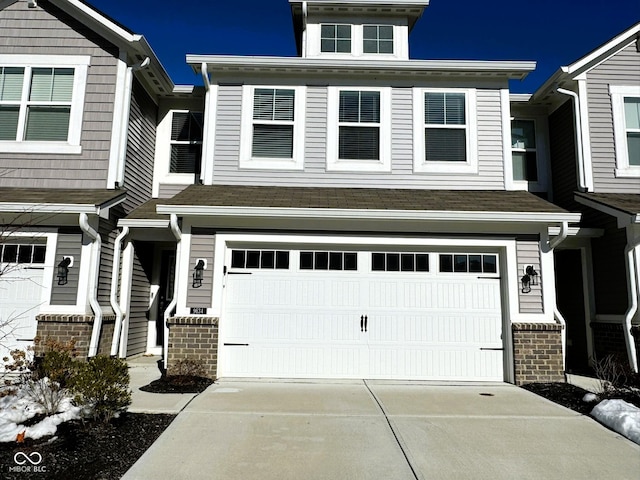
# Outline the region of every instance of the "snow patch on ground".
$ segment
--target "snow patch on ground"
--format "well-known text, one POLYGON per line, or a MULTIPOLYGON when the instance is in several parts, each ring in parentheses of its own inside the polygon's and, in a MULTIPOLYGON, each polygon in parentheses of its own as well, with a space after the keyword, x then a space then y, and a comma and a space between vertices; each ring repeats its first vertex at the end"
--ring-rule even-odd
POLYGON ((633 405, 622 400, 613 399, 611 400, 604 400, 593 408, 591 415, 603 424, 626 437, 632 441, 640 445, 640 408, 633 405))
POLYGON ((15 441, 18 434, 24 432, 26 438, 38 439, 56 433, 57 426, 66 421, 81 418, 82 408, 73 405, 71 397, 66 397, 61 401, 57 413, 46 417, 36 424, 27 427, 23 424, 37 415, 44 413, 42 406, 30 399, 23 388, 13 387, 18 389, 15 394, 10 394, 0 398, 0 442, 10 442, 15 441))

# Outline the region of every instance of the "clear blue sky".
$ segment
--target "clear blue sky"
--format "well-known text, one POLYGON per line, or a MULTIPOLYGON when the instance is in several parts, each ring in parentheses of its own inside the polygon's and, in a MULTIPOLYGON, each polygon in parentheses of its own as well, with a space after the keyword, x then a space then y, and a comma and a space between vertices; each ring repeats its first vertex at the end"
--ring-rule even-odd
MULTIPOLYGON (((511 86, 514 93, 532 93, 561 66, 573 62, 640 20, 640 0, 491 0, 483 2, 476 0, 431 0, 430 5, 416 25, 410 38, 410 58, 420 59, 534 60, 538 62, 537 69, 522 82, 514 82, 511 86)), ((185 63, 185 54, 217 54, 295 56, 296 52, 288 0, 183 0, 178 2, 162 0, 86 0, 136 33, 144 35, 176 84, 202 84, 200 80, 185 63)))

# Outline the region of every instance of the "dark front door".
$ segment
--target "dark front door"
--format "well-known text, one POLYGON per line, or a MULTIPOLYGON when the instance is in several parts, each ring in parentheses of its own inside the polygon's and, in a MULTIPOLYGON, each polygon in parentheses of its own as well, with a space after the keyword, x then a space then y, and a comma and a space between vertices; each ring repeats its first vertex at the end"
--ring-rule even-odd
POLYGON ((173 299, 175 276, 175 251, 163 251, 161 259, 161 272, 159 294, 158 311, 156 325, 156 331, 157 345, 162 347, 164 338, 164 314, 166 309, 173 299))
POLYGON ((568 373, 589 373, 587 338, 587 322, 585 309, 584 280, 582 265, 581 250, 573 249, 569 250, 555 250, 557 307, 565 319, 567 332, 567 348, 566 369, 568 373))

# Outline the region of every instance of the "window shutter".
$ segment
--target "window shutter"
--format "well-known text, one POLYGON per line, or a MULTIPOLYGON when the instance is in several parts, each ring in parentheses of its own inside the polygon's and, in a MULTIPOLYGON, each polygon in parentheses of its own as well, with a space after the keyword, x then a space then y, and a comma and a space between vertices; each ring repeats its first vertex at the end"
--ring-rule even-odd
POLYGON ((70 114, 70 107, 50 107, 30 106, 27 112, 27 122, 25 132, 25 140, 30 141, 66 141, 68 137, 70 114))

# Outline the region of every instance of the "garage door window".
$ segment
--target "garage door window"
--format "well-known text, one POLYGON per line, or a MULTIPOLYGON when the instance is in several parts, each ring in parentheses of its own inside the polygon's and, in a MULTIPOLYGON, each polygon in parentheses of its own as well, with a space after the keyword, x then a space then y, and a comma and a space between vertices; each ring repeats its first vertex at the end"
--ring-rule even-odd
POLYGON ((353 271, 357 270, 357 253, 353 252, 328 252, 324 251, 310 252, 300 252, 300 270, 316 270, 349 271, 353 271))
POLYGON ((383 272, 429 272, 429 254, 399 253, 372 253, 372 270, 383 272))
POLYGON ((465 254, 440 254, 440 272, 449 273, 497 273, 497 255, 465 254))
POLYGON ((45 263, 46 245, 6 244, 4 245, 0 245, 0 257, 3 263, 20 264, 41 264, 45 263))
POLYGON ((231 267, 245 269, 289 269, 289 251, 259 250, 232 250, 231 267))

